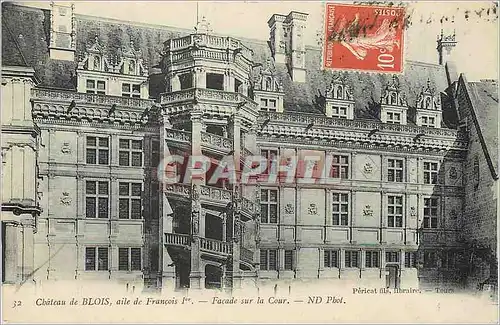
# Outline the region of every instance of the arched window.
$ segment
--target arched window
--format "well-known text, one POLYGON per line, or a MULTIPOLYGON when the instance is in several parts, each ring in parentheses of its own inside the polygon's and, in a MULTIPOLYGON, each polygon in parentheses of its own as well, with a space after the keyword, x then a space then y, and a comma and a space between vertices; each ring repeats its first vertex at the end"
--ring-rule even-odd
POLYGON ((428 109, 432 108, 431 105, 431 99, 430 97, 426 97, 425 102, 424 108, 428 109))
POLYGON ((390 92, 389 101, 389 105, 397 105, 397 93, 395 92, 390 92))
POLYGON ((336 89, 336 98, 338 99, 342 99, 343 97, 343 87, 342 85, 338 85, 336 89))
POLYGON ((272 78, 270 77, 266 77, 265 82, 265 90, 270 91, 272 91, 272 78))
POLYGON ((129 64, 129 73, 131 74, 135 74, 135 61, 133 60, 131 60, 129 64))
POLYGON ((94 59, 94 70, 100 70, 101 63, 100 58, 99 56, 95 56, 94 59))

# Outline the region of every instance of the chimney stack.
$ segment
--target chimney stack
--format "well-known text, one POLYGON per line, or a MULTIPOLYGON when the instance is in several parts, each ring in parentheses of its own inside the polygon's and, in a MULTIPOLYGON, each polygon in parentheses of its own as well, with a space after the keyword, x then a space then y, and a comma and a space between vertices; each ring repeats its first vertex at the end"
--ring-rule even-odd
POLYGON ((286 64, 294 82, 305 82, 306 77, 305 60, 305 48, 304 35, 308 14, 294 11, 292 11, 286 16, 278 14, 273 15, 268 22, 270 29, 270 40, 272 53, 276 63, 281 64, 286 64))

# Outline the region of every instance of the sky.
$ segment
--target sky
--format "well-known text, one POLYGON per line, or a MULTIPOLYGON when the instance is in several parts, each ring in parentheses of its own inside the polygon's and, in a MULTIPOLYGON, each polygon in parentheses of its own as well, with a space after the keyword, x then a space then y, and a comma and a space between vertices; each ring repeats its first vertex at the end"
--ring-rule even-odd
MULTIPOLYGON (((406 59, 437 64, 436 39, 442 27, 445 31, 456 31, 457 45, 451 54, 451 58, 455 63, 459 73, 465 73, 469 82, 481 79, 498 79, 499 28, 498 10, 493 10, 494 5, 493 1, 471 1, 467 2, 449 1, 437 2, 429 1, 407 2, 411 23, 406 33, 406 59)), ((262 40, 268 40, 269 34, 268 20, 274 13, 287 14, 293 10, 309 14, 305 36, 307 45, 318 46, 318 34, 323 28, 324 3, 317 1, 198 1, 198 17, 205 16, 215 33, 262 40)), ((75 13, 81 14, 189 29, 193 29, 197 19, 197 1, 75 1, 75 13)), ((45 8, 49 8, 49 2, 21 2, 25 5, 45 8)))

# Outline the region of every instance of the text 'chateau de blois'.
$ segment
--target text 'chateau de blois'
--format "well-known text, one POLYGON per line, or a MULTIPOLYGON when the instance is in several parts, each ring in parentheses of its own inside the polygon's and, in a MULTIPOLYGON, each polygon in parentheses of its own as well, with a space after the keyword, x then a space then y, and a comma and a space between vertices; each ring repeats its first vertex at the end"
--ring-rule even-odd
POLYGON ((470 82, 449 57, 461 47, 454 34, 437 30, 436 63, 405 61, 403 74, 321 70, 322 48, 305 45, 304 37, 309 14, 295 11, 267 16, 270 36, 268 42, 215 34, 204 19, 192 30, 81 15, 69 4, 53 2, 49 10, 2 2, 2 86, 1 90, 2 164, 2 283, 41 285, 61 280, 84 281, 107 281, 140 289, 167 290, 214 288, 226 290, 264 286, 288 286, 316 279, 333 286, 348 282, 391 288, 445 287, 465 289, 497 284, 498 86, 496 79, 470 82), (206 176, 181 182, 163 182, 159 177, 166 156, 206 156, 212 163, 206 176), (269 164, 252 182, 208 181, 219 161, 232 156, 239 171, 245 169, 248 156, 263 156, 269 164), (297 168, 296 182, 285 182, 281 174, 273 179, 274 161, 288 162, 318 156, 318 161, 297 168), (307 173, 314 175, 326 169, 331 183, 298 181, 307 173))

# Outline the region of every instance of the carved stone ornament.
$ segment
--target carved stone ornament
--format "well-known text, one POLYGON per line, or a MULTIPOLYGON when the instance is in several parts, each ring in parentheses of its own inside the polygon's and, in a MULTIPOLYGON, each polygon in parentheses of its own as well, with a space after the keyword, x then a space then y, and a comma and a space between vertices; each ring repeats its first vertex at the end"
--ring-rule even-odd
POLYGON ((452 179, 457 179, 458 175, 458 173, 456 169, 456 167, 452 166, 449 170, 449 177, 452 179))
POLYGON ((61 152, 65 154, 71 154, 71 147, 69 143, 70 142, 64 142, 61 147, 61 152))
POLYGON ((363 216, 368 217, 372 217, 374 212, 370 205, 365 205, 364 209, 363 210, 363 216))
POLYGON ((311 215, 317 215, 318 213, 318 209, 316 204, 312 203, 310 204, 309 205, 308 210, 308 214, 311 215))
POLYGON ((457 217, 457 211, 455 209, 451 209, 450 214, 450 215, 452 219, 456 219, 457 217))
POLYGON ((371 174, 373 171, 373 166, 370 162, 366 162, 364 166, 363 167, 363 172, 366 174, 371 174))
POLYGON ((193 235, 197 235, 199 232, 199 212, 197 211, 193 211, 192 214, 192 233, 193 235))
POLYGON ((61 198, 60 196, 60 200, 61 204, 68 206, 71 204, 72 200, 72 198, 70 197, 68 192, 63 192, 61 198))
POLYGON ((293 214, 294 212, 294 207, 292 203, 287 203, 285 206, 285 213, 288 214, 293 214))
POLYGON ((415 207, 410 207, 410 215, 413 219, 414 218, 417 216, 416 209, 415 207))

